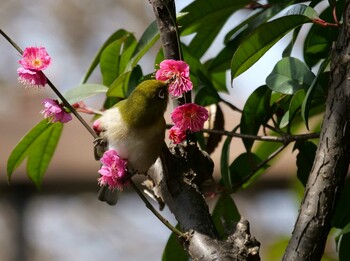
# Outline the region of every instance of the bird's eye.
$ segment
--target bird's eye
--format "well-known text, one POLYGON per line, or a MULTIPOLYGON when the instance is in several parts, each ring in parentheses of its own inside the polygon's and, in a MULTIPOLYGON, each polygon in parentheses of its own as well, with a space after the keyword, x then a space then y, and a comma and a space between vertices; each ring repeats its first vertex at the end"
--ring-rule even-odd
POLYGON ((165 97, 165 92, 162 88, 158 93, 158 96, 160 99, 164 99, 165 97))

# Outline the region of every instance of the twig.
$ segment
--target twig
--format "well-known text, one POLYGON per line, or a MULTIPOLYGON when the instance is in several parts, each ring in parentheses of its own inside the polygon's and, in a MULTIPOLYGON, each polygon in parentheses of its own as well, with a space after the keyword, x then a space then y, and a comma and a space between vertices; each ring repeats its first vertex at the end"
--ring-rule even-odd
POLYGON ((133 188, 139 196, 146 206, 161 222, 173 232, 180 237, 184 237, 184 233, 183 233, 175 227, 169 223, 169 221, 165 219, 162 215, 160 215, 158 211, 155 210, 155 209, 150 203, 140 190, 138 188, 134 182, 130 179, 130 183, 133 188))
MULTIPOLYGON (((87 123, 79 114, 75 109, 64 97, 54 85, 48 78, 44 73, 43 73, 47 80, 48 85, 49 85, 56 95, 60 98, 64 105, 66 107, 70 110, 83 125, 90 133, 94 138, 98 138, 98 136, 87 123)), ((22 56, 23 54, 23 50, 7 35, 4 31, 0 29, 0 34, 17 50, 22 56)))
POLYGON ((271 154, 270 154, 268 158, 261 162, 252 169, 250 173, 241 180, 238 182, 234 184, 232 184, 232 189, 235 190, 242 186, 245 183, 250 179, 253 177, 256 172, 257 171, 264 166, 281 152, 288 146, 286 145, 284 145, 280 147, 275 151, 271 154))
MULTIPOLYGON (((224 136, 247 139, 264 141, 271 142, 279 142, 285 144, 287 144, 294 141, 299 141, 313 139, 319 138, 320 134, 319 133, 297 134, 296 135, 290 134, 283 134, 280 136, 260 136, 247 134, 243 134, 230 131, 223 130, 209 129, 203 129, 202 132, 217 134, 224 136)), ((167 127, 168 129, 172 127, 174 125, 168 124, 167 127)))

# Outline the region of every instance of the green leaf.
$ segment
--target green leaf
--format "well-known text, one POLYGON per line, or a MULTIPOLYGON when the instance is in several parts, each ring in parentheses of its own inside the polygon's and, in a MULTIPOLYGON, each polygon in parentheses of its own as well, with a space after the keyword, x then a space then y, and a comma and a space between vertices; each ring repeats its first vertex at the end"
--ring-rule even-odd
POLYGON ((264 9, 253 15, 244 20, 241 24, 237 25, 234 29, 227 33, 224 41, 226 45, 213 60, 210 66, 209 70, 214 71, 225 71, 230 68, 231 60, 234 53, 242 41, 256 28, 261 24, 265 22, 272 17, 285 8, 290 3, 280 3, 278 4, 266 9, 264 9))
POLYGON ((86 83, 92 73, 99 63, 101 54, 107 46, 108 46, 116 40, 130 33, 123 29, 120 29, 115 32, 106 40, 97 53, 93 59, 84 77, 83 78, 82 83, 86 83))
MULTIPOLYGON (((305 39, 303 47, 303 53, 305 62, 311 67, 318 63, 322 59, 324 59, 331 50, 332 44, 336 40, 339 33, 339 28, 334 27, 330 26, 321 26, 318 24, 313 24, 310 29, 305 39)), ((333 21, 333 15, 330 8, 328 7, 321 13, 320 18, 326 21, 333 21)), ((341 8, 337 3, 337 8, 341 8)))
POLYGON ((132 34, 128 34, 115 41, 106 47, 101 54, 100 60, 100 64, 101 72, 103 80, 103 84, 107 86, 111 85, 114 80, 125 71, 125 70, 136 45, 136 40, 132 34))
MULTIPOLYGON (((195 57, 200 58, 204 55, 211 45, 224 25, 226 21, 227 20, 222 20, 224 21, 217 21, 216 23, 210 24, 205 27, 199 29, 194 37, 191 41, 189 45, 190 50, 192 51, 191 54, 195 57)), ((228 19, 229 15, 228 17, 225 19, 228 19)))
POLYGON ((298 142, 300 141, 296 142, 294 146, 294 150, 298 149, 299 152, 296 158, 297 172, 297 176, 299 180, 303 185, 305 187, 310 173, 312 168, 316 153, 317 147, 314 143, 310 142, 298 142))
POLYGON ((266 85, 272 90, 280 93, 287 94, 294 94, 297 90, 304 89, 308 89, 314 80, 315 76, 307 66, 303 62, 296 58, 291 57, 287 57, 280 60, 275 66, 271 72, 266 79, 266 85))
POLYGON ((249 186, 251 182, 251 181, 264 172, 264 170, 269 166, 267 165, 259 169, 256 169, 257 165, 263 161, 255 154, 250 152, 247 153, 244 153, 240 155, 234 160, 230 166, 231 185, 234 189, 237 185, 238 184, 242 184, 242 187, 245 188, 249 186), (250 177, 249 179, 247 178, 250 177))
POLYGON ((107 96, 110 97, 114 97, 123 98, 123 99, 127 97, 127 89, 124 87, 128 86, 124 83, 128 82, 131 74, 131 71, 129 71, 122 74, 117 78, 114 81, 107 92, 107 96))
POLYGON ((197 76, 199 80, 199 88, 200 88, 196 95, 195 99, 195 103, 203 106, 207 106, 209 105, 218 103, 220 101, 220 97, 218 93, 210 80, 200 71, 197 71, 197 76))
POLYGON ((345 261, 349 260, 350 252, 350 233, 348 233, 343 235, 342 234, 341 240, 339 246, 339 261, 345 261))
POLYGON ((314 93, 317 87, 318 83, 318 81, 326 69, 330 61, 330 55, 328 55, 324 61, 321 64, 317 74, 309 88, 307 92, 301 108, 301 115, 305 123, 307 128, 309 128, 308 125, 309 112, 311 108, 311 103, 313 99, 314 93))
POLYGON ((49 128, 44 131, 36 140, 33 144, 28 155, 27 166, 27 174, 28 176, 38 188, 40 188, 44 175, 46 171, 54 153, 56 148, 63 129, 63 124, 59 122, 51 124, 49 128))
POLYGON ((296 91, 291 100, 289 105, 289 109, 285 114, 282 119, 279 126, 282 128, 286 127, 292 120, 294 118, 301 107, 302 104, 305 97, 305 92, 303 89, 299 89, 301 90, 296 91))
POLYGON ((317 13, 311 8, 304 5, 297 5, 288 12, 286 16, 278 18, 270 22, 261 25, 253 31, 237 49, 233 56, 231 64, 231 75, 232 79, 243 73, 262 57, 276 42, 293 29, 303 24, 312 22, 313 18, 317 17, 317 13))
POLYGON ((228 18, 231 14, 240 9, 251 2, 248 0, 223 0, 219 1, 215 0, 202 0, 200 1, 195 1, 193 2, 182 10, 181 13, 185 13, 185 15, 179 18, 178 21, 181 27, 182 31, 182 35, 186 35, 191 33, 196 32, 202 28, 206 28, 213 24, 219 25, 228 18))
MULTIPOLYGON (((189 257, 187 253, 181 245, 179 241, 178 237, 175 233, 171 233, 164 250, 162 257, 162 261, 188 261, 189 257)), ((176 226, 177 228, 180 226, 176 226)))
MULTIPOLYGON (((220 131, 224 131, 224 126, 225 122, 223 113, 221 108, 219 104, 216 104, 214 113, 211 112, 210 123, 210 127, 213 129, 220 131)), ((206 150, 208 154, 210 154, 215 151, 216 148, 222 139, 223 136, 221 134, 211 133, 206 136, 205 149, 206 150)))
MULTIPOLYGON (((246 134, 256 135, 259 130, 261 125, 267 121, 269 117, 269 111, 268 113, 271 91, 265 86, 261 86, 252 93, 247 100, 243 109, 240 125, 241 133, 246 134)), ((250 139, 243 139, 244 144, 248 152, 250 151, 254 141, 250 139)))
POLYGON ((350 207, 349 209, 350 203, 350 180, 348 179, 345 184, 344 188, 343 188, 337 205, 336 206, 335 211, 332 222, 332 226, 337 227, 335 228, 343 229, 346 225, 350 223, 350 207))
POLYGON ((82 84, 75 87, 67 91, 64 95, 65 98, 72 104, 86 99, 101 93, 106 93, 108 89, 109 88, 101 84, 97 84, 87 83, 86 84, 82 84))
POLYGON ((178 19, 182 32, 181 36, 192 33, 196 33, 189 45, 192 55, 197 58, 200 58, 209 48, 229 17, 234 13, 249 3, 247 0, 234 0, 236 1, 226 0, 217 1, 213 0, 207 0, 203 1, 195 1, 180 11, 186 14, 178 19))
POLYGON ((159 33, 156 21, 153 21, 147 28, 142 35, 140 39, 137 44, 136 48, 135 48, 130 61, 128 68, 128 70, 130 70, 136 66, 136 65, 146 52, 156 43, 159 38, 159 33))
MULTIPOLYGON (((220 163, 220 167, 222 180, 226 189, 229 190, 231 190, 231 183, 232 185, 230 171, 229 167, 230 147, 231 142, 232 138, 231 136, 227 136, 227 137, 223 145, 221 154, 220 163)), ((234 132, 236 129, 236 128, 232 131, 234 132)))
POLYGON ((43 120, 38 124, 24 136, 16 146, 12 152, 8 160, 7 165, 7 175, 9 180, 11 180, 12 173, 16 170, 26 157, 28 157, 27 165, 27 169, 28 175, 38 188, 40 186, 43 176, 51 159, 55 149, 61 133, 64 124, 58 122, 53 124, 48 123, 47 120, 43 120))
POLYGON ((235 224, 240 221, 240 214, 232 198, 229 194, 222 194, 219 198, 216 204, 212 214, 212 218, 215 226, 221 238, 225 238, 231 233, 233 229, 235 224))

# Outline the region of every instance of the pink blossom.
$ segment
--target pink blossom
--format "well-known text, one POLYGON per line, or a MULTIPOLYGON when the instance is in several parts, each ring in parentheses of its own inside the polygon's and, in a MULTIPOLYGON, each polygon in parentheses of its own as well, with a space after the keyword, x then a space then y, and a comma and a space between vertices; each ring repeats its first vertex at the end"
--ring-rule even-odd
POLYGON ((186 138, 186 131, 180 129, 180 128, 176 126, 172 126, 169 130, 169 138, 174 144, 178 144, 185 140, 186 138))
POLYGON ((59 104, 57 100, 49 99, 45 99, 41 102, 43 103, 45 108, 42 112, 42 113, 46 119, 53 123, 56 122, 60 122, 64 123, 68 122, 72 119, 72 115, 71 117, 70 113, 66 112, 62 104, 59 104))
POLYGON ((125 181, 127 173, 126 169, 127 161, 120 158, 116 151, 113 149, 108 149, 104 154, 100 161, 103 165, 98 172, 102 175, 98 180, 99 186, 108 186, 110 190, 116 190, 114 189, 122 190, 125 185, 128 183, 125 181))
POLYGON ((44 87, 47 82, 46 76, 40 71, 36 71, 28 69, 26 69, 22 67, 21 67, 17 69, 17 72, 19 76, 18 81, 28 87, 40 87, 40 86, 44 87))
POLYGON ((93 129, 97 134, 101 134, 100 133, 102 130, 100 124, 101 124, 99 120, 95 120, 97 121, 94 121, 93 125, 93 129))
POLYGON ((176 107, 172 113, 171 118, 175 125, 183 131, 189 130, 193 132, 197 132, 203 129, 204 123, 204 122, 208 120, 208 112, 205 108, 194 103, 186 103, 186 104, 176 107))
POLYGON ((166 81, 172 79, 169 85, 169 93, 176 97, 181 97, 183 93, 192 90, 193 86, 189 74, 189 65, 183 61, 171 60, 165 60, 160 63, 160 69, 156 73, 156 80, 166 81))
POLYGON ((23 66, 19 68, 18 67, 17 71, 19 78, 18 77, 19 82, 29 87, 38 87, 42 86, 44 87, 47 82, 46 76, 41 72, 49 66, 51 62, 51 58, 46 51, 44 47, 27 47, 23 52, 22 59, 18 62, 23 66))
POLYGON ((49 66, 51 62, 51 58, 44 47, 27 47, 23 52, 22 59, 23 57, 23 59, 19 61, 23 68, 31 70, 40 71, 44 70, 49 66))

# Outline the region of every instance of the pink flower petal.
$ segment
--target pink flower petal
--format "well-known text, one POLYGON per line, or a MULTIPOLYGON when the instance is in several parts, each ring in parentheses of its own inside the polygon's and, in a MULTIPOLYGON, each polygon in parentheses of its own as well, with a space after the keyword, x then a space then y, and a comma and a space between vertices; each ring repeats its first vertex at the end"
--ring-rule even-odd
POLYGON ((129 184, 125 180, 127 173, 126 169, 127 161, 120 158, 116 151, 112 149, 108 149, 104 154, 100 161, 103 165, 99 171, 98 171, 102 176, 98 179, 98 183, 102 186, 106 185, 112 190, 117 189, 122 190, 125 185, 129 184))
POLYGON ((176 97, 181 97, 185 91, 186 92, 192 90, 193 85, 189 76, 189 65, 183 61, 171 60, 165 60, 160 63, 160 69, 156 73, 155 77, 158 80, 166 81, 172 79, 172 81, 169 85, 169 93, 176 97))
POLYGON ((32 70, 41 71, 46 69, 51 63, 51 58, 44 47, 28 47, 24 49, 23 53, 22 58, 19 62, 23 67, 23 68, 32 70))
POLYGON ((169 138, 174 144, 178 144, 185 140, 186 138, 186 132, 182 130, 176 126, 174 126, 169 129, 169 138))
POLYGON ((40 71, 35 71, 21 67, 17 69, 17 72, 19 76, 18 81, 28 87, 43 87, 46 85, 47 81, 47 80, 44 74, 40 71))
POLYGON ((193 132, 197 132, 203 129, 204 123, 204 122, 208 120, 209 114, 208 116, 208 111, 203 107, 193 103, 186 103, 186 104, 176 107, 172 113, 171 118, 175 125, 176 126, 183 131, 189 130, 193 132))
POLYGON ((57 100, 49 99, 45 99, 41 102, 43 103, 45 108, 42 112, 42 113, 46 119, 53 123, 55 122, 59 122, 66 123, 73 119, 72 118, 71 114, 65 111, 63 105, 59 104, 57 100))

